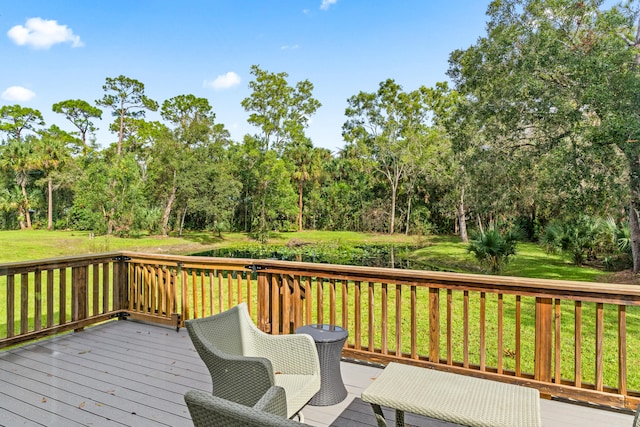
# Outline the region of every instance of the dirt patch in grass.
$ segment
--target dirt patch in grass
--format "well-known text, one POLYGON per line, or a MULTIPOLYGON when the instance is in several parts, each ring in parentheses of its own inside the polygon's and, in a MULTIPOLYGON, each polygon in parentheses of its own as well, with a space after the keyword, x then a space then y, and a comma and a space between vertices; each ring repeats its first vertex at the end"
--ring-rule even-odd
POLYGON ((617 272, 610 273, 603 276, 599 278, 599 281, 606 283, 627 284, 640 285, 640 274, 634 274, 632 270, 630 269, 617 272))

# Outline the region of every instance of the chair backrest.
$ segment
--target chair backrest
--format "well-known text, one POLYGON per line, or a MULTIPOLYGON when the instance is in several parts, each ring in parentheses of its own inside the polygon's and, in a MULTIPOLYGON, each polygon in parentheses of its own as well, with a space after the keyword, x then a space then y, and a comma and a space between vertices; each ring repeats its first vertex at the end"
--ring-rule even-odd
POLYGON ((186 321, 204 332, 201 336, 207 338, 211 343, 215 343, 215 347, 227 354, 232 355, 244 355, 243 334, 243 318, 240 312, 240 306, 235 306, 226 311, 208 317, 186 321))
POLYGON ((208 427, 212 426, 221 427, 297 427, 306 426, 306 424, 296 422, 287 418, 281 417, 250 407, 243 405, 199 391, 187 391, 184 397, 193 421, 195 427, 208 427))

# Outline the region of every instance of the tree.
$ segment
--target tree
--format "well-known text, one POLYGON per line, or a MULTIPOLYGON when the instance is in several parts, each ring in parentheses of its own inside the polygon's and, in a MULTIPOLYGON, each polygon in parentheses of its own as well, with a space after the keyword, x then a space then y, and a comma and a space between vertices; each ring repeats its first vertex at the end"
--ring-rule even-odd
POLYGON ((322 104, 312 96, 313 84, 307 80, 299 81, 293 88, 286 80, 288 73, 273 73, 260 69, 258 65, 253 65, 250 73, 256 77, 249 84, 252 93, 240 103, 246 111, 251 112, 248 122, 261 130, 260 140, 262 144, 262 150, 266 151, 272 148, 281 151, 287 143, 298 137, 303 137, 304 130, 308 125, 309 119, 322 104))
POLYGON ((125 123, 125 118, 144 118, 146 110, 155 111, 158 109, 158 103, 145 95, 144 90, 144 84, 136 80, 121 75, 116 78, 107 78, 103 90, 106 92, 102 99, 96 101, 97 104, 103 106, 112 110, 112 115, 114 116, 118 135, 116 154, 121 156, 124 137, 125 123))
POLYGON ((18 105, 0 106, 0 130, 6 133, 9 139, 21 140, 24 131, 36 131, 38 126, 44 126, 44 121, 40 111, 30 108, 18 105))
POLYGON ((35 136, 30 135, 23 141, 16 139, 10 140, 8 144, 4 145, 0 154, 0 168, 11 171, 12 172, 16 183, 19 187, 22 195, 22 200, 19 206, 21 220, 20 225, 21 229, 32 228, 30 210, 31 206, 30 202, 31 198, 26 186, 32 181, 32 174, 37 168, 33 152, 35 136))
POLYGON ((345 115, 350 118, 343 126, 343 136, 348 143, 362 144, 366 149, 368 154, 374 161, 375 168, 388 180, 391 196, 389 234, 393 234, 395 227, 396 205, 399 188, 408 171, 409 165, 415 151, 415 145, 420 143, 421 138, 417 137, 425 128, 425 122, 428 111, 425 104, 422 89, 408 93, 402 91, 402 87, 389 79, 380 83, 378 91, 374 93, 361 92, 349 99, 345 115))
POLYGON ((102 115, 102 110, 89 104, 87 101, 77 99, 79 100, 68 100, 62 101, 53 105, 52 110, 57 113, 62 114, 78 129, 82 146, 83 155, 87 154, 88 147, 87 142, 87 136, 94 133, 97 129, 91 119, 96 118, 100 119, 102 115))
POLYGON ((71 161, 71 155, 69 145, 77 141, 74 137, 53 124, 50 128, 40 133, 40 138, 34 143, 34 163, 43 171, 47 186, 47 220, 47 229, 53 229, 53 200, 54 180, 58 171, 71 161))
POLYGON ((283 184, 283 177, 290 178, 279 156, 288 145, 305 139, 304 131, 308 124, 309 117, 322 105, 312 96, 313 84, 306 80, 299 82, 293 87, 288 84, 286 73, 269 73, 255 65, 251 67, 251 72, 256 78, 249 83, 251 94, 241 102, 245 110, 251 112, 248 122, 259 128, 261 132, 253 137, 247 135, 243 142, 245 154, 251 157, 254 167, 245 183, 253 182, 256 186, 251 190, 253 202, 252 206, 258 209, 257 232, 260 240, 266 240, 269 229, 269 220, 286 217, 289 210, 283 202, 289 195, 283 184), (256 206, 255 200, 259 200, 256 206))
POLYGON ((292 179, 295 183, 298 193, 298 214, 296 220, 299 232, 303 230, 303 194, 305 183, 315 181, 319 178, 322 171, 322 161, 326 159, 327 152, 325 150, 314 148, 310 139, 306 138, 301 140, 292 142, 285 147, 284 157, 292 163, 293 168, 292 179))
MULTIPOLYGON (((564 150, 597 157, 603 162, 620 160, 619 156, 611 156, 611 150, 603 148, 614 144, 626 160, 629 201, 629 218, 634 249, 634 272, 640 270, 640 227, 636 210, 640 204, 640 145, 634 141, 640 140, 640 102, 636 96, 640 88, 639 58, 635 47, 640 43, 640 34, 636 33, 636 13, 629 8, 602 10, 602 1, 577 2, 568 0, 549 2, 537 0, 495 0, 488 7, 487 35, 467 50, 451 53, 449 73, 465 101, 458 110, 458 123, 477 132, 476 140, 491 147, 501 156, 510 156, 517 152, 533 157, 557 150, 564 150)), ((581 176, 580 184, 587 182, 587 190, 598 185, 599 176, 590 173, 581 176)), ((565 191, 573 181, 558 183, 565 191)))
POLYGON ((162 218, 162 235, 167 236, 169 218, 180 189, 186 188, 181 183, 197 184, 186 179, 189 173, 198 163, 194 156, 194 150, 199 146, 208 146, 212 134, 215 116, 207 99, 190 95, 180 95, 164 101, 161 110, 161 116, 174 127, 171 135, 166 134, 158 140, 154 149, 154 161, 159 163, 153 168, 156 174, 154 181, 158 189, 164 193, 164 208, 162 218))

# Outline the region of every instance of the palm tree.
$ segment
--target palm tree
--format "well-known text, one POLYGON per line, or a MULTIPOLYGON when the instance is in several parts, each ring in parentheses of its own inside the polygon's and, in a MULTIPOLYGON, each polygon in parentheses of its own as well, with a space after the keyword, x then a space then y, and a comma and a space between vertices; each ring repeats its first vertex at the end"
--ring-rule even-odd
POLYGON ((71 160, 70 150, 67 145, 74 142, 75 138, 55 125, 52 125, 50 129, 41 132, 41 138, 35 142, 33 153, 33 164, 43 170, 47 184, 48 218, 48 230, 53 229, 53 180, 58 170, 71 160))
POLYGON ((0 157, 0 167, 13 172, 16 183, 20 188, 23 200, 19 207, 21 220, 20 219, 20 229, 31 228, 30 205, 29 196, 27 192, 27 186, 31 179, 31 174, 36 168, 34 163, 33 148, 33 142, 34 138, 30 135, 22 142, 16 139, 10 140, 2 149, 0 157))
POLYGON ((298 194, 298 212, 297 217, 298 231, 303 231, 303 194, 305 182, 318 180, 321 177, 323 160, 326 160, 330 153, 326 150, 313 147, 311 140, 308 138, 304 138, 289 145, 285 150, 285 156, 289 158, 295 168, 291 178, 295 182, 298 194))
POLYGON ((492 228, 477 235, 475 239, 472 239, 467 249, 469 252, 473 252, 476 258, 480 261, 488 264, 491 272, 496 274, 501 271, 503 264, 507 263, 510 255, 515 255, 517 242, 519 235, 518 231, 510 231, 502 235, 497 228, 492 228))

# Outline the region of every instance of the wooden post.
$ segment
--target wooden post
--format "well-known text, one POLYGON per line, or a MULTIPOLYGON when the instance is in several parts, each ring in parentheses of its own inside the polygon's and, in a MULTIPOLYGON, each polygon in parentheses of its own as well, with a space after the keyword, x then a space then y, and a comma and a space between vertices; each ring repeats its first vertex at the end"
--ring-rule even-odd
POLYGON ((552 370, 552 360, 553 310, 552 298, 536 298, 536 308, 535 319, 536 323, 535 334, 535 355, 534 376, 535 380, 547 382, 551 382, 552 370))
MULTIPOLYGON (((87 290, 88 284, 88 266, 75 267, 72 268, 72 320, 75 321, 86 319, 88 312, 88 294, 87 290)), ((73 330, 77 332, 85 328, 78 328, 73 330)))

